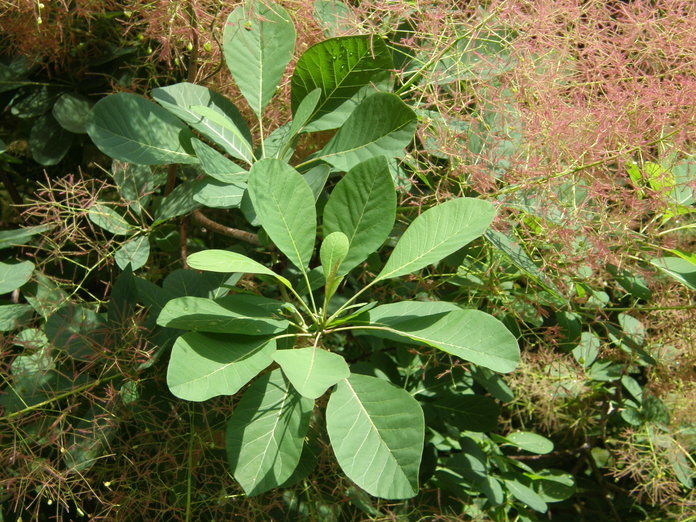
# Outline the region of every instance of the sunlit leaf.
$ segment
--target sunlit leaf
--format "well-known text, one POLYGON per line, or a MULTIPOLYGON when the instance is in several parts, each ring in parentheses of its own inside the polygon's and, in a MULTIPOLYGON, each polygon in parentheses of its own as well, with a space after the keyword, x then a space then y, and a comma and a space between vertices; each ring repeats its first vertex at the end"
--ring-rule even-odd
POLYGON ((349 378, 338 383, 336 390, 331 395, 326 411, 326 424, 333 451, 342 469, 351 480, 371 495, 389 499, 412 498, 418 491, 418 474, 424 442, 424 418, 419 404, 409 393, 381 379, 353 373, 349 378))
POLYGON ((255 337, 240 335, 202 333, 192 332, 179 337, 172 348, 167 374, 167 383, 171 393, 182 399, 192 401, 203 401, 219 395, 233 395, 258 374, 273 362, 272 355, 275 350, 275 342, 265 337, 255 337))
POLYGON ((430 208, 415 219, 403 234, 376 280, 392 278, 411 273, 436 262, 459 249, 483 234, 490 224, 495 214, 495 208, 486 201, 470 198, 456 198, 430 208))
POLYGON ((227 64, 237 85, 256 115, 260 117, 265 107, 273 96, 287 65, 292 57, 295 43, 295 28, 287 11, 278 5, 268 2, 257 2, 238 7, 230 14, 227 20, 223 36, 223 52, 227 64))
POLYGON ((278 350, 273 354, 273 358, 280 366, 294 387, 302 396, 315 400, 325 393, 327 389, 350 375, 350 371, 347 364, 342 356, 316 347, 287 350, 278 350))
POLYGON ((188 140, 193 136, 191 132, 179 119, 163 108, 139 96, 126 93, 119 93, 102 98, 92 109, 92 117, 87 126, 87 132, 100 150, 114 159, 140 164, 195 163, 199 160, 186 149, 188 140))
POLYGON ((281 485, 292 475, 299 463, 313 407, 314 401, 301 396, 284 377, 281 371, 278 369, 260 377, 247 389, 242 398, 236 406, 227 426, 227 452, 230 469, 247 495, 256 495, 281 485))

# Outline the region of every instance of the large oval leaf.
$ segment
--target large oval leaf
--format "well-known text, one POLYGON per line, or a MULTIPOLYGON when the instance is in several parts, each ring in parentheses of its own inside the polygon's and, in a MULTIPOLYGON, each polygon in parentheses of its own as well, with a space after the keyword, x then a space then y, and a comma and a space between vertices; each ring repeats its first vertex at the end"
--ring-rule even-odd
POLYGON ((505 373, 515 369, 519 361, 519 347, 513 334, 498 320, 492 316, 481 311, 458 309, 446 311, 446 307, 433 308, 433 303, 411 301, 384 305, 371 309, 367 314, 371 325, 384 327, 386 331, 370 330, 373 335, 392 338, 396 336, 405 337, 440 349, 448 353, 498 372, 505 373))
POLYGON ((340 170, 347 171, 362 161, 381 155, 391 158, 400 155, 413 138, 418 116, 397 95, 386 93, 376 93, 364 99, 358 106, 326 146, 317 154, 317 158, 327 162, 340 170))
POLYGON ((418 492, 418 474, 424 442, 424 416, 419 404, 408 392, 380 379, 353 373, 349 379, 340 382, 330 398, 326 412, 327 429, 333 450, 341 467, 348 477, 371 495, 391 499, 411 498, 418 492))
POLYGON ((173 345, 167 373, 167 383, 172 394, 181 399, 192 401, 203 401, 219 395, 233 395, 258 374, 273 362, 272 355, 275 350, 275 342, 267 338, 225 334, 204 334, 192 332, 179 337, 173 345))
POLYGON ((340 266, 338 275, 344 275, 378 249, 387 238, 394 224, 396 209, 396 194, 387 161, 382 155, 367 160, 353 167, 339 182, 333 190, 324 209, 323 218, 324 236, 340 231, 348 237, 350 246, 348 254, 340 266))
POLYGON ((191 139, 192 133, 180 120, 166 110, 142 97, 127 93, 119 93, 104 98, 96 103, 92 111, 92 117, 87 126, 87 131, 93 141, 100 150, 112 158, 123 161, 145 165, 179 163, 195 163, 199 160, 181 145, 191 139))
POLYGON ((302 271, 306 270, 312 255, 316 233, 316 214, 314 197, 310 187, 301 175, 292 167, 276 159, 263 159, 254 164, 250 172, 248 181, 249 193, 257 217, 267 234, 275 244, 288 258, 292 263, 302 271))
POLYGON ((230 417, 227 428, 227 454, 230 468, 247 495, 256 495, 281 485, 291 476, 299 462, 313 407, 314 401, 301 396, 292 388, 279 369, 258 378, 247 390, 230 417))
POLYGON ((491 223, 495 213, 494 207, 486 201, 470 198, 457 198, 428 209, 415 219, 401 237, 384 267, 377 277, 376 281, 408 274, 438 261, 461 248, 474 239, 482 235, 491 223))
POLYGON ((246 123, 233 103, 221 95, 203 86, 184 82, 152 90, 152 96, 159 104, 196 130, 222 147, 232 156, 251 164, 254 159, 251 142, 251 134, 246 123), (201 108, 208 109, 204 112, 201 108))
POLYGON ((316 347, 276 351, 273 358, 280 366, 294 387, 302 396, 312 399, 316 399, 325 393, 327 389, 350 375, 349 367, 342 356, 316 347))
POLYGON ((302 100, 316 88, 321 88, 321 96, 314 111, 314 118, 330 112, 351 97, 362 87, 369 84, 378 73, 393 68, 391 53, 382 39, 367 35, 332 38, 316 44, 305 51, 298 61, 291 80, 291 106, 294 115, 302 100))
POLYGON ((273 319, 271 315, 280 313, 281 302, 253 295, 243 294, 236 294, 223 297, 215 300, 206 298, 194 297, 182 297, 173 299, 167 302, 157 318, 157 324, 172 328, 217 333, 232 333, 248 335, 269 335, 281 332, 287 328, 289 323, 285 320, 273 319))
POLYGON ((253 2, 237 8, 228 17, 223 36, 223 51, 228 66, 237 85, 256 115, 260 117, 265 107, 272 97, 292 56, 295 43, 295 30, 289 14, 282 7, 271 3, 253 2))

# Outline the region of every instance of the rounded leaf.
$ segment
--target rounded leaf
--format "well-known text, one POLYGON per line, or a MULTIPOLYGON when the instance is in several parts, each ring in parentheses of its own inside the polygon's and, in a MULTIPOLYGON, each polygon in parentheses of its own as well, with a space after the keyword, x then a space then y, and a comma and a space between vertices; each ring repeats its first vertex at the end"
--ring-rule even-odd
POLYGON ((327 389, 350 375, 349 367, 342 356, 316 347, 309 347, 300 349, 280 350, 274 353, 273 358, 280 366, 296 390, 305 397, 312 399, 318 398, 325 393, 327 389))
POLYGON ((206 334, 192 332, 179 337, 172 348, 167 374, 167 383, 172 394, 181 399, 192 401, 203 401, 219 395, 233 395, 274 361, 271 356, 275 349, 275 341, 262 337, 222 334, 206 334))
POLYGON ((553 442, 546 438, 535 433, 519 431, 507 435, 505 438, 509 443, 521 449, 537 454, 547 454, 553 451, 554 446, 553 442))
POLYGON ((424 417, 420 405, 408 392, 376 377, 354 374, 349 378, 340 382, 330 398, 326 411, 326 424, 332 447, 340 466, 349 478, 371 495, 389 499, 401 499, 414 497, 418 490, 418 476, 424 441, 424 417))
POLYGON ((89 100, 82 96, 71 93, 63 93, 53 106, 52 112, 53 116, 63 128, 73 133, 80 134, 87 132, 86 127, 89 120, 90 112, 92 104, 89 100))
POLYGON ((239 402, 229 420, 227 428, 227 454, 230 468, 247 495, 256 495, 280 486, 291 477, 299 463, 314 403, 315 402, 299 395, 285 378, 280 370, 276 370, 262 376, 248 388, 239 402))
POLYGON ((87 126, 87 131, 93 141, 102 152, 115 159, 144 165, 179 163, 195 163, 199 160, 181 145, 192 137, 191 131, 175 116, 163 108, 139 96, 127 93, 119 93, 104 98, 94 105, 91 120, 87 126))

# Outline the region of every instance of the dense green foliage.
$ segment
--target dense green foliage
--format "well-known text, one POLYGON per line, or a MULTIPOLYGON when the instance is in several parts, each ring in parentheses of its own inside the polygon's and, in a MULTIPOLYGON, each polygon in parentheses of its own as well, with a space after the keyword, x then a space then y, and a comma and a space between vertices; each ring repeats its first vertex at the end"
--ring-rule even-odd
MULTIPOLYGON (((329 520, 441 517, 456 519, 536 520, 546 516, 593 518, 609 508, 615 518, 663 516, 660 508, 638 500, 605 473, 643 484, 643 490, 689 503, 694 473, 693 425, 675 416, 650 380, 678 349, 652 342, 639 311, 670 309, 653 304, 660 289, 688 298, 695 286, 696 263, 686 240, 671 242, 660 257, 643 242, 633 250, 640 271, 607 263, 597 284, 590 259, 561 274, 542 266, 555 246, 544 242, 543 229, 562 223, 569 208, 593 209, 584 184, 556 186, 552 201, 535 192, 536 181, 486 192, 472 181, 448 179, 457 162, 438 143, 442 128, 461 130, 454 142, 482 159, 478 167, 498 181, 510 171, 523 144, 519 110, 510 91, 504 89, 505 118, 483 103, 461 107, 461 119, 446 117, 417 92, 436 81, 451 102, 459 89, 492 89, 513 64, 507 43, 512 36, 482 12, 486 32, 457 34, 438 54, 408 48, 398 38, 412 30, 407 18, 386 34, 334 35, 352 12, 346 3, 317 1, 314 14, 330 37, 300 52, 288 80, 282 80, 295 55, 296 29, 289 11, 277 4, 253 2, 235 8, 226 20, 219 47, 240 95, 234 102, 213 89, 187 81, 160 85, 143 95, 120 91, 95 101, 66 90, 32 114, 32 159, 45 166, 58 164, 71 147, 74 133, 88 136, 112 167, 89 182, 40 187, 32 212, 59 207, 56 217, 1 232, 0 325, 8 347, 0 390, 1 444, 20 447, 28 462, 7 466, 14 482, 0 482, 0 516, 98 513, 105 518, 123 518, 115 506, 127 495, 130 509, 188 520, 240 515, 250 518, 329 520), (124 465, 146 459, 149 470, 128 486, 112 486, 124 465), (50 464, 61 478, 43 492, 27 470, 50 464), (285 94, 292 114, 270 126, 264 115, 285 94), (93 490, 115 499, 108 510, 93 490), (39 199, 60 192, 64 200, 39 199)), ((693 193, 694 167, 689 155, 670 151, 653 161, 627 162, 624 174, 639 200, 660 200, 643 219, 680 232, 692 230, 693 193)), ((591 256, 584 230, 572 228, 567 258, 591 256)), ((28 75, 11 60, 1 71, 3 82, 28 75)), ((20 164, 0 141, 0 167, 20 164)), ((35 95, 33 85, 13 99, 13 108, 35 95)))

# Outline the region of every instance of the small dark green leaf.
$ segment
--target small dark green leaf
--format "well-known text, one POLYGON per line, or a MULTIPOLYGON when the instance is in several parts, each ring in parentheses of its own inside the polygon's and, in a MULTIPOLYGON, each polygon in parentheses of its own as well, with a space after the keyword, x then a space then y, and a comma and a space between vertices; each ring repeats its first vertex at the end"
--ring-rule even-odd
POLYGON ((96 203, 90 207, 88 214, 89 220, 101 228, 115 235, 126 235, 132 231, 132 226, 127 222, 123 216, 104 204, 100 203, 96 203))
POLYGON ((150 245, 148 235, 143 235, 134 238, 124 243, 114 255, 114 259, 117 265, 123 270, 130 264, 132 270, 136 270, 144 266, 147 262, 150 252, 150 245))
POLYGON ((81 361, 92 361, 107 343, 109 331, 106 319, 100 314, 84 306, 70 303, 57 311, 47 319, 45 329, 46 335, 54 346, 66 351, 72 357, 81 361))
POLYGON ((61 127, 52 115, 49 114, 36 119, 30 132, 29 145, 33 159, 38 163, 44 166, 50 166, 55 165, 61 161, 71 146, 75 135, 61 127))
POLYGON ((32 237, 47 231, 54 227, 54 225, 39 225, 37 226, 29 227, 12 230, 0 231, 0 250, 12 247, 13 246, 19 246, 24 245, 31 240, 32 237))
POLYGON ((29 321, 33 313, 32 307, 30 305, 22 304, 10 304, 6 305, 0 305, 0 332, 9 331, 16 329, 29 321))
POLYGON ((162 172, 155 173, 150 166, 114 161, 111 168, 112 175, 122 198, 128 203, 130 207, 136 214, 141 215, 143 211, 149 204, 152 198, 152 194, 157 188, 166 182, 166 174, 162 172))
POLYGON ((554 445, 549 439, 535 433, 518 431, 509 434, 505 436, 506 441, 517 447, 536 454, 547 454, 553 451, 554 445))
POLYGON ((598 337, 593 332, 582 332, 579 344, 572 351, 572 353, 578 363, 585 368, 589 368, 598 356, 601 343, 598 337))
POLYGON ((169 195, 163 199, 159 207, 155 213, 155 225, 172 218, 187 214, 201 207, 201 203, 194 200, 194 195, 198 186, 193 182, 187 182, 177 186, 169 195))
POLYGON ((536 511, 544 513, 547 511, 547 506, 543 499, 532 489, 517 480, 512 480, 504 479, 504 482, 511 494, 517 499, 525 504, 530 508, 536 511))

